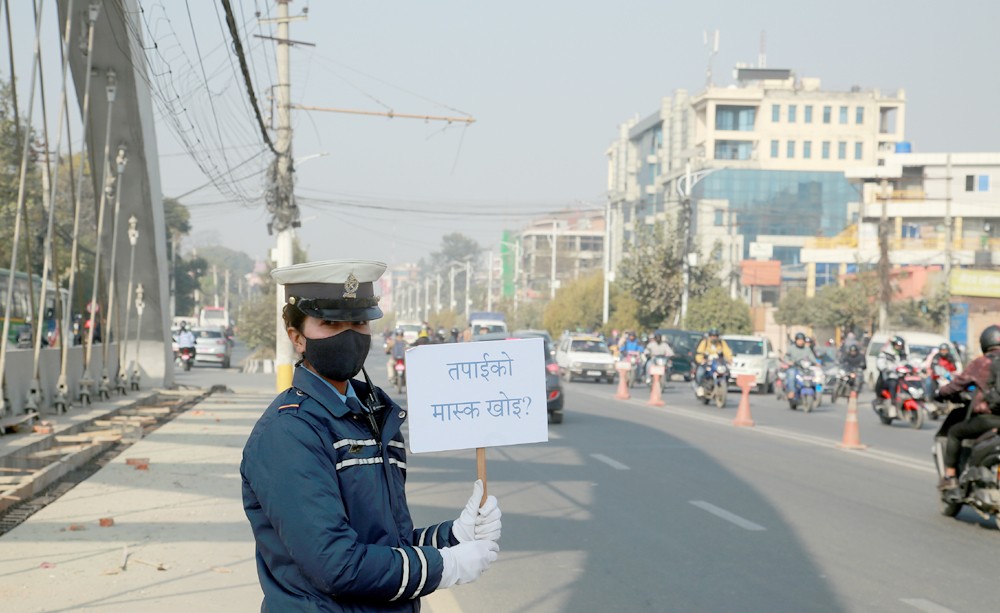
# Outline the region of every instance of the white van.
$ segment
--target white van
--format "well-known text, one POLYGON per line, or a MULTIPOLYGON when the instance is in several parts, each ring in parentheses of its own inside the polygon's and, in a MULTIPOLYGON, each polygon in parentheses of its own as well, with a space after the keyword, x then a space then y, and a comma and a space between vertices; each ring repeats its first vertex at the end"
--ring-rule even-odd
POLYGON ((897 335, 903 338, 909 358, 910 363, 922 363, 930 353, 943 343, 948 343, 952 356, 958 356, 956 363, 959 372, 963 369, 963 360, 955 345, 942 335, 918 331, 899 331, 886 334, 877 333, 873 335, 865 352, 866 360, 865 378, 867 383, 873 386, 879 374, 876 364, 877 358, 882 349, 891 338, 897 335))

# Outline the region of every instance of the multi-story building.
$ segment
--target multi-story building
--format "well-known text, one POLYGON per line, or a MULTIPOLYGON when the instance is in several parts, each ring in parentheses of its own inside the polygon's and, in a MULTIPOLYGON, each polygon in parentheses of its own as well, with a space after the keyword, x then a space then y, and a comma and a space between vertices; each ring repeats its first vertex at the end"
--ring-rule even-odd
POLYGON ((524 289, 524 296, 528 298, 550 298, 559 287, 571 281, 603 269, 605 227, 604 212, 583 211, 561 214, 533 221, 520 235, 520 264, 518 286, 524 289))
POLYGON ((836 281, 839 275, 875 266, 879 260, 878 226, 884 211, 889 227, 888 249, 889 261, 895 267, 909 265, 939 265, 943 267, 987 267, 1000 264, 1000 258, 994 255, 1000 248, 1000 153, 907 153, 888 156, 881 166, 853 169, 846 174, 861 192, 861 206, 856 221, 837 237, 807 239, 801 255, 807 269, 809 290, 836 281))
POLYGON ((738 263, 755 247, 765 247, 791 271, 800 263, 799 253, 807 237, 837 235, 852 221, 850 205, 860 198, 843 173, 850 168, 880 165, 904 143, 905 96, 902 90, 890 95, 854 87, 846 92, 821 90, 819 79, 798 79, 788 70, 764 69, 738 69, 736 84, 726 87, 709 87, 691 99, 683 90, 664 100, 659 111, 643 119, 634 119, 621 125, 619 137, 609 148, 609 198, 611 210, 611 259, 615 265, 635 238, 636 225, 666 219, 682 225, 685 197, 689 194, 693 245, 706 256, 718 245, 725 278, 734 279, 738 263))

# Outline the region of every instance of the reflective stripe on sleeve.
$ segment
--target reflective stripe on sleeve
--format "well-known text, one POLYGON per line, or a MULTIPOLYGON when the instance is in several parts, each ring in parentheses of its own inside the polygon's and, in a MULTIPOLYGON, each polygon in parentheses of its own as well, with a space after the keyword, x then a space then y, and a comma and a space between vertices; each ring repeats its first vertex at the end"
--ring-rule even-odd
POLYGON ((396 595, 389 600, 394 601, 400 598, 403 594, 409 582, 409 558, 405 550, 398 548, 392 548, 396 551, 399 552, 402 557, 402 577, 399 589, 396 595))
POLYGON ((390 440, 387 446, 400 448, 405 450, 405 445, 400 441, 393 440, 390 440))
POLYGON ((419 545, 426 545, 428 544, 426 539, 427 533, 430 528, 424 528, 421 532, 419 538, 417 539, 419 545))
POLYGON ((405 462, 398 460, 394 458, 390 458, 388 462, 392 465, 396 465, 400 468, 406 471, 407 467, 407 466, 405 462))
MULTIPOLYGON (((420 580, 418 585, 414 593, 409 599, 414 599, 420 596, 426 582, 427 574, 427 561, 422 551, 417 546, 412 550, 414 550, 418 558, 421 565, 420 580)), ((435 531, 435 539, 436 537, 436 529, 435 531)))

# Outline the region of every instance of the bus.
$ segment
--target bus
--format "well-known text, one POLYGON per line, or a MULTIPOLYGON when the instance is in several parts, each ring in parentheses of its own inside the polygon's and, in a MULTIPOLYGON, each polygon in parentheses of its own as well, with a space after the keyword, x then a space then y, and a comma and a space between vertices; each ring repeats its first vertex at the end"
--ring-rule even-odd
MULTIPOLYGON (((23 272, 15 272, 10 313, 2 313, 6 304, 7 292, 10 276, 9 270, 0 268, 0 311, 9 321, 8 342, 17 346, 18 338, 26 323, 35 317, 36 313, 32 313, 28 274, 23 272)), ((58 340, 59 335, 55 317, 57 294, 62 297, 62 304, 66 305, 68 301, 68 290, 59 288, 50 280, 47 284, 48 290, 46 294, 45 316, 43 328, 46 341, 53 346, 58 340)), ((41 276, 32 274, 31 285, 37 299, 41 285, 41 276)))

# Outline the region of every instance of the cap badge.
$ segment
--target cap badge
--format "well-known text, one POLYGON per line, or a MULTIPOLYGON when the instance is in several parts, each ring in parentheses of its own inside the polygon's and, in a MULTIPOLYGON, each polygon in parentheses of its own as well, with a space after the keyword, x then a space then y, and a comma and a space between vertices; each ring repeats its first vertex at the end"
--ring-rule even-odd
POLYGON ((345 291, 343 295, 344 298, 357 298, 356 293, 359 287, 359 282, 352 272, 350 273, 344 285, 345 291))

